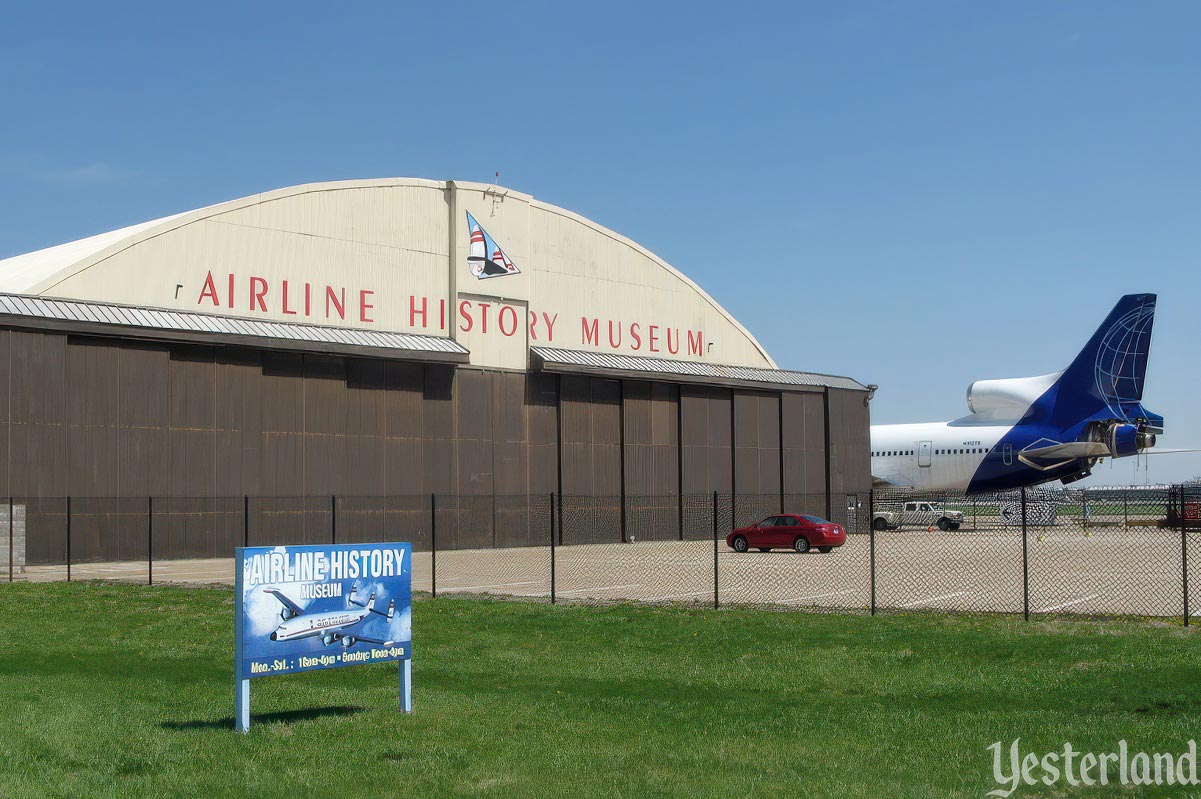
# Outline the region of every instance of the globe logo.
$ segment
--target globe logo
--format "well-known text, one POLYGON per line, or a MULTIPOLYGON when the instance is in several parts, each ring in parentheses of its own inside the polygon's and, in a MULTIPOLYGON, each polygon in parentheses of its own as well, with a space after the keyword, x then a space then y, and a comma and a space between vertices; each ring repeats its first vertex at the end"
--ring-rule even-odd
POLYGON ((1098 348, 1095 364, 1095 386, 1098 393, 1116 419, 1128 420, 1121 404, 1137 402, 1141 400, 1152 326, 1156 303, 1152 302, 1141 306, 1120 317, 1105 333, 1098 348))

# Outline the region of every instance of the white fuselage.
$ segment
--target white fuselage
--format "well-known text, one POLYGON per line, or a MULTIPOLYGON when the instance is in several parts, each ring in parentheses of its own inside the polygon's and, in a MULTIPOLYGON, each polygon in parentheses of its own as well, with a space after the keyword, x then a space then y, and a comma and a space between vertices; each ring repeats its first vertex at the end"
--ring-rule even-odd
POLYGON ((294 617, 278 625, 273 635, 273 640, 284 641, 324 635, 356 624, 363 620, 370 611, 365 609, 343 610, 294 617))
MULTIPOLYGON (((1013 427, 1013 422, 992 424, 942 423, 875 425, 870 428, 872 475, 893 484, 935 490, 965 491, 981 463, 1013 427)), ((1013 459, 1012 453, 999 453, 999 457, 1013 459)))

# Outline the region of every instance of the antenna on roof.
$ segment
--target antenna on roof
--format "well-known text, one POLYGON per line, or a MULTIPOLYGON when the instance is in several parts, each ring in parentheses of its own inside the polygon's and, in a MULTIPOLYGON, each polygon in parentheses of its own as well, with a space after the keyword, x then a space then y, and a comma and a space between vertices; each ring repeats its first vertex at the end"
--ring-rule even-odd
POLYGON ((497 205, 503 201, 507 192, 501 191, 498 186, 499 178, 499 171, 494 172, 494 183, 485 191, 485 195, 492 197, 492 212, 495 217, 497 205))

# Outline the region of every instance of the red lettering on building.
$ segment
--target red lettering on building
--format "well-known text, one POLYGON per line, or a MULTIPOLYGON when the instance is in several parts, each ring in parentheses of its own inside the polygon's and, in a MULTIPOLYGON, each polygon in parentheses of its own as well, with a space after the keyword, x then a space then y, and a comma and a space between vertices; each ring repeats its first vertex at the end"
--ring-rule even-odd
POLYGON ((594 318, 590 320, 585 317, 581 317, 582 335, 582 339, 581 343, 599 346, 599 339, 598 320, 594 318))
MULTIPOLYGON (((581 344, 616 351, 660 353, 697 358, 707 357, 703 332, 644 321, 634 322, 612 318, 580 316, 581 344), (607 337, 602 339, 602 326, 607 337)), ((236 288, 238 284, 249 287, 249 312, 320 318, 321 311, 313 308, 314 284, 304 282, 303 311, 296 296, 296 280, 281 280, 276 291, 265 277, 229 274, 228 296, 222 299, 215 276, 211 270, 206 273, 195 303, 203 308, 228 306, 236 309, 236 288)), ((448 299, 438 298, 438 328, 444 332, 454 325, 459 331, 489 334, 498 328, 500 336, 517 336, 523 311, 520 306, 496 302, 460 300, 457 307, 457 321, 451 318, 456 312, 448 299)), ((324 292, 324 318, 328 320, 346 320, 348 292, 358 307, 349 309, 353 318, 364 325, 377 323, 376 290, 316 283, 316 292, 324 292)), ((528 340, 532 342, 553 342, 558 315, 530 309, 526 320, 528 340)), ((407 322, 409 328, 431 328, 429 296, 409 295, 407 322)))
POLYGON ((427 327, 427 299, 422 296, 419 310, 416 304, 417 297, 410 295, 409 310, 409 325, 413 327, 417 326, 417 317, 420 316, 422 329, 427 327))
POLYGON ((197 305, 201 303, 208 297, 212 300, 212 304, 216 307, 220 304, 212 273, 210 270, 207 274, 204 285, 197 301, 197 305))
POLYGON ((345 319, 345 288, 341 288, 337 294, 331 286, 326 286, 325 311, 326 319, 331 318, 331 302, 340 319, 345 319))
POLYGON ((257 304, 257 309, 266 312, 267 310, 265 298, 268 288, 267 281, 259 277, 250 277, 250 311, 255 311, 257 304))
POLYGON ((617 350, 620 347, 622 339, 622 323, 618 322, 616 326, 616 338, 614 335, 614 324, 613 320, 608 320, 608 336, 610 347, 617 350))
POLYGON ((516 332, 518 324, 518 318, 516 310, 512 306, 504 305, 501 309, 498 315, 498 324, 501 333, 507 337, 512 337, 516 332), (510 320, 509 326, 506 326, 506 319, 510 320))
POLYGON ((288 315, 295 315, 296 311, 289 309, 288 302, 288 281, 284 280, 282 283, 282 313, 288 315))

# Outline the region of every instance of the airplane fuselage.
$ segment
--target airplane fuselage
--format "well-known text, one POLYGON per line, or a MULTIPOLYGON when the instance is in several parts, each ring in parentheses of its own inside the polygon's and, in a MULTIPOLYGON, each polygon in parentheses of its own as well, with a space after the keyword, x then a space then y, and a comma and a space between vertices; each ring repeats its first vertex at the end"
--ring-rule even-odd
POLYGON ((360 610, 342 610, 298 616, 281 623, 271 635, 271 640, 284 641, 320 636, 352 626, 362 621, 370 611, 362 609, 360 610))
POLYGON ((1073 458, 1057 465, 1035 468, 1022 461, 1021 451, 1045 437, 1040 425, 1019 425, 1013 422, 990 424, 969 424, 955 422, 881 425, 871 426, 871 456, 872 474, 891 484, 933 490, 962 491, 1001 491, 1069 477, 1088 467, 1088 461, 1073 458))
POLYGON ((872 473, 892 483, 932 490, 963 490, 981 465, 1012 426, 952 428, 945 422, 871 426, 871 455, 872 473))

